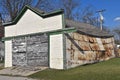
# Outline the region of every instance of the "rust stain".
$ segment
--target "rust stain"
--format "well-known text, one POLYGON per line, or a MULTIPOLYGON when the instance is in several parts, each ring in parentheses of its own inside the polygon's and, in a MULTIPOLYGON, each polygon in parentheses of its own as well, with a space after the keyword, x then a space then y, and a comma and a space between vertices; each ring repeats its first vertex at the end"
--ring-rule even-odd
POLYGON ((73 36, 74 40, 78 40, 78 34, 77 33, 73 33, 73 36))
POLYGON ((79 42, 81 41, 78 42, 80 47, 82 48, 80 49, 86 50, 90 50, 90 48, 89 44, 85 42, 79 42))
POLYGON ((94 41, 95 40, 91 37, 89 37, 88 36, 89 42, 93 43, 94 41))
MULTIPOLYGON (((102 38, 100 39, 102 43, 102 44, 99 43, 95 37, 85 36, 87 35, 83 35, 76 33, 72 33, 74 34, 70 34, 73 39, 78 46, 84 51, 84 54, 79 51, 78 48, 76 48, 72 42, 71 43, 70 41, 68 46, 66 46, 66 51, 69 52, 70 56, 70 61, 69 59, 68 64, 80 64, 76 61, 89 61, 102 60, 100 59, 105 60, 107 58, 112 56, 113 55, 114 47, 114 38, 102 38)), ((66 41, 68 41, 67 39, 66 41)))
POLYGON ((83 36, 83 40, 87 42, 88 42, 88 37, 87 36, 83 36))
POLYGON ((83 41, 83 37, 82 36, 84 35, 78 35, 78 39, 79 41, 83 41))
POLYGON ((105 39, 101 39, 103 44, 106 43, 105 39))
POLYGON ((91 49, 95 51, 100 50, 99 45, 96 43, 92 44, 90 44, 91 49))

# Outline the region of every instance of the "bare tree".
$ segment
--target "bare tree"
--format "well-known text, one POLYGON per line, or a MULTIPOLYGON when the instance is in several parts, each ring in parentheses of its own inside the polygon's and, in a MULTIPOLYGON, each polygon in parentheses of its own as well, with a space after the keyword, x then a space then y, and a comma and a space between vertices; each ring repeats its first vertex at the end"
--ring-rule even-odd
POLYGON ((4 13, 9 14, 11 20, 13 20, 16 16, 20 10, 23 6, 24 5, 29 4, 27 3, 31 4, 30 3, 29 1, 31 1, 31 0, 27 1, 29 0, 24 1, 25 0, 2 0, 1 3, 2 8, 4 12, 4 13))
POLYGON ((62 8, 63 10, 64 8, 65 16, 68 20, 69 19, 83 22, 91 24, 97 26, 99 25, 97 17, 94 16, 95 12, 95 9, 90 5, 86 7, 82 8, 81 5, 81 4, 80 0, 79 1, 79 2, 75 0, 57 0, 59 1, 53 0, 1 0, 0 5, 0 6, 2 9, 2 16, 5 20, 3 21, 12 21, 18 14, 23 7, 23 6, 28 5, 32 6, 34 7, 45 11, 48 12, 58 9, 62 8))
POLYGON ((116 43, 119 43, 120 45, 120 27, 115 27, 117 28, 113 29, 115 39, 116 43))
POLYGON ((5 22, 7 20, 8 21, 12 21, 18 14, 22 8, 26 5, 30 5, 36 7, 40 6, 43 1, 46 1, 44 0, 35 0, 37 1, 31 0, 1 0, 0 2, 0 6, 2 9, 2 13, 1 13, 3 17, 4 15, 4 19, 6 19, 5 22), (6 18, 6 16, 7 16, 7 17, 6 18), (7 18, 8 18, 9 19, 7 19, 7 18))
POLYGON ((62 2, 61 1, 62 5, 63 10, 64 8, 65 13, 65 17, 68 19, 72 19, 72 20, 76 17, 73 16, 76 8, 80 6, 80 5, 77 1, 73 0, 61 0, 62 2))
POLYGON ((76 17, 77 15, 77 20, 85 23, 88 23, 95 26, 99 26, 99 24, 98 17, 94 16, 95 14, 95 8, 91 5, 89 5, 81 9, 79 9, 75 15, 76 17))
POLYGON ((46 12, 50 12, 55 10, 59 8, 60 7, 56 7, 60 5, 56 5, 56 0, 41 0, 41 2, 38 2, 40 3, 36 6, 35 7, 46 12))
POLYGON ((62 8, 64 9, 65 13, 65 17, 68 19, 74 20, 86 23, 88 23, 95 26, 99 26, 99 24, 98 17, 94 16, 95 14, 95 8, 91 5, 85 6, 87 7, 82 8, 80 2, 78 2, 74 0, 61 0, 62 2, 62 8))

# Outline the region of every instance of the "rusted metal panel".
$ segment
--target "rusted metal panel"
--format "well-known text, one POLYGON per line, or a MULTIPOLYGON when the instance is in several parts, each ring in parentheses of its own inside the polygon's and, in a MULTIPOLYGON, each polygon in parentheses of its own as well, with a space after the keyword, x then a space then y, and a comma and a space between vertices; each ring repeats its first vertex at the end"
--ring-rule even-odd
POLYGON ((93 51, 101 50, 100 49, 100 48, 98 44, 96 43, 92 44, 91 42, 90 45, 90 46, 93 51))
POLYGON ((87 50, 91 50, 89 44, 90 43, 80 41, 78 42, 80 47, 82 48, 80 49, 87 50))
POLYGON ((102 42, 100 38, 96 38, 96 40, 98 44, 101 51, 104 50, 105 50, 102 42))
POLYGON ((85 60, 85 55, 79 52, 78 55, 78 60, 85 60))
POLYGON ((97 43, 97 39, 94 37, 93 36, 94 43, 97 43))
POLYGON ((111 41, 114 42, 114 38, 112 36, 111 41))
POLYGON ((95 60, 96 56, 97 55, 93 52, 95 51, 85 51, 86 60, 91 61, 95 60))
POLYGON ((109 49, 112 50, 115 48, 113 47, 112 43, 108 44, 106 44, 109 49))
POLYGON ((78 39, 79 41, 83 41, 83 35, 79 34, 78 35, 78 39))
POLYGON ((106 43, 105 39, 101 39, 103 44, 105 44, 106 43))
POLYGON ((73 33, 74 40, 78 40, 79 36, 78 38, 78 33, 73 33))
POLYGON ((114 41, 113 38, 103 38, 102 41, 102 43, 110 43, 114 41))
POLYGON ((89 40, 88 41, 88 36, 84 35, 83 38, 84 41, 88 42, 89 40))
POLYGON ((66 48, 67 50, 71 49, 71 45, 72 45, 71 41, 68 39, 66 39, 66 48))
POLYGON ((110 43, 110 39, 108 38, 104 41, 106 41, 106 43, 110 43))
POLYGON ((108 57, 112 56, 112 51, 110 50, 106 50, 105 53, 106 56, 108 57))
POLYGON ((78 50, 78 48, 72 44, 71 47, 71 49, 75 50, 73 51, 78 50))
POLYGON ((118 56, 120 57, 120 49, 117 49, 118 56))
POLYGON ((101 60, 102 58, 102 61, 105 57, 105 52, 103 51, 95 51, 96 55, 96 60, 101 60))
POLYGON ((74 60, 77 61, 78 59, 79 50, 75 50, 74 53, 74 60))
POLYGON ((90 37, 88 37, 89 41, 89 42, 94 43, 94 38, 90 37))
POLYGON ((68 68, 78 66, 76 65, 80 65, 84 64, 98 61, 103 60, 105 60, 112 57, 113 55, 114 57, 114 38, 101 38, 91 37, 89 36, 76 33, 72 33, 68 34, 71 36, 72 41, 76 42, 75 43, 75 44, 72 42, 66 37, 66 41, 67 45, 66 48, 67 66, 68 68), (81 49, 76 48, 79 46, 81 49))

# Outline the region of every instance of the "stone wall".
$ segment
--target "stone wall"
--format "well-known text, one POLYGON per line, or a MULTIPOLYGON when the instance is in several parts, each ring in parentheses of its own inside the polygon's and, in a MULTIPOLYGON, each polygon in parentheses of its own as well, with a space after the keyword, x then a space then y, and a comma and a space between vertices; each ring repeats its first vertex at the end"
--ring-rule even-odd
POLYGON ((13 65, 22 66, 27 66, 25 65, 30 66, 48 66, 48 36, 45 34, 39 34, 41 35, 28 36, 26 37, 16 38, 12 40, 13 52, 12 50, 13 54, 13 65))
POLYGON ((66 55, 67 61, 66 65, 67 63, 67 68, 69 68, 85 64, 97 62, 109 59, 110 58, 115 57, 114 50, 114 39, 113 37, 107 38, 101 38, 93 37, 85 35, 84 35, 77 33, 68 33, 70 34, 65 34, 66 38, 66 55))

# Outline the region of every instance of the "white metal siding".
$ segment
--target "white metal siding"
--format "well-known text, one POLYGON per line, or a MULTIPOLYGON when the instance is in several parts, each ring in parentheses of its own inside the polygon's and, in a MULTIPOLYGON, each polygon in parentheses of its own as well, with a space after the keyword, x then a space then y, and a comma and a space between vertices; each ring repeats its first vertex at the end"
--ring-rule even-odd
POLYGON ((62 14, 46 18, 43 18, 37 15, 33 12, 31 10, 27 10, 25 14, 24 14, 20 20, 16 25, 12 25, 7 27, 5 27, 5 37, 15 36, 20 35, 28 34, 42 32, 49 31, 53 30, 62 29, 62 14))
POLYGON ((50 68, 59 69, 63 69, 63 35, 61 34, 57 34, 59 35, 51 35, 50 38, 50 68))
POLYGON ((5 67, 12 67, 12 41, 5 41, 5 67))

